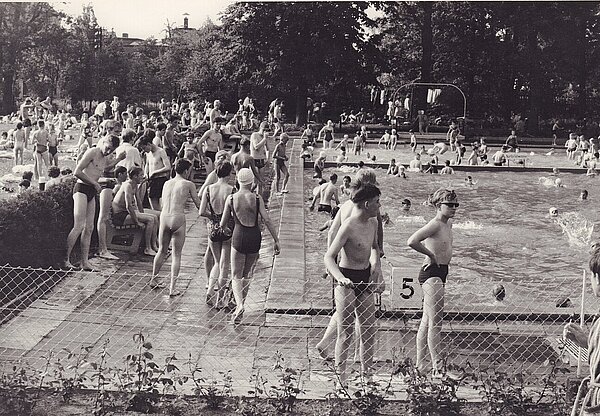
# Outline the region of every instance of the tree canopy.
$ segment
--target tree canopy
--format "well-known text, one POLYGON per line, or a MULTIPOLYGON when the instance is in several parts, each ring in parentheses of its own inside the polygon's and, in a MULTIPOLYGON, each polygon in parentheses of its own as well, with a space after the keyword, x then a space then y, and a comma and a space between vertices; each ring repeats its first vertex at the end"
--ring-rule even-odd
MULTIPOLYGON (((374 86, 394 90, 404 84, 416 81, 455 84, 466 93, 470 117, 483 117, 492 114, 507 117, 513 112, 521 112, 535 122, 540 118, 597 116, 599 96, 599 2, 238 2, 227 7, 221 16, 221 25, 207 20, 201 27, 184 35, 176 30, 168 30, 169 37, 161 42, 151 38, 134 47, 129 47, 113 35, 104 30, 102 48, 95 46, 94 35, 100 27, 90 6, 84 8, 80 16, 68 18, 45 3, 0 3, 0 58, 2 111, 6 113, 16 107, 15 94, 22 79, 26 95, 51 96, 82 102, 118 95, 126 101, 141 103, 157 101, 160 97, 221 99, 229 110, 236 110, 236 101, 249 95, 255 98, 261 111, 276 97, 284 100, 288 116, 298 123, 305 121, 307 96, 327 103, 331 109, 358 108, 368 102, 368 88, 374 86)), ((462 98, 448 89, 442 92, 438 104, 450 112, 462 107, 462 98)), ((426 89, 415 89, 414 103, 419 106, 426 105, 426 89)))

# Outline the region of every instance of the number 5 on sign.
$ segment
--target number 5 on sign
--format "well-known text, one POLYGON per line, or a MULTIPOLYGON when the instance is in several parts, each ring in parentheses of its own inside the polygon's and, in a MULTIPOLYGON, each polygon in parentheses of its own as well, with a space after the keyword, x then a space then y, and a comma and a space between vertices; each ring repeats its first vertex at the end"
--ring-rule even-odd
POLYGON ((390 295, 392 309, 422 309, 422 289, 416 278, 415 270, 411 269, 396 267, 392 267, 392 281, 390 295))

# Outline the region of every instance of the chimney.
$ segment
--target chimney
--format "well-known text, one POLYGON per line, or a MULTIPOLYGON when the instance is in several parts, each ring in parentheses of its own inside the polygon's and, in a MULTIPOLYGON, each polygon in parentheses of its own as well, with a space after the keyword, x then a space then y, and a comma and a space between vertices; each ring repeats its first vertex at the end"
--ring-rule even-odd
POLYGON ((188 29, 189 27, 188 21, 188 17, 184 17, 184 29, 188 29))
POLYGON ((128 33, 122 33, 122 38, 128 38, 129 37, 128 33))

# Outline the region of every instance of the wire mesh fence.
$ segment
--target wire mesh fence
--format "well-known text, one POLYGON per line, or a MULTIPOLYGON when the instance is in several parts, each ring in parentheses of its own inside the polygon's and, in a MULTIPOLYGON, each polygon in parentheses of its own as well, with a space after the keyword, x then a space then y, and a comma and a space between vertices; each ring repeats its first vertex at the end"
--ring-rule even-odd
MULTIPOLYGON (((321 279, 318 299, 308 299, 294 289, 300 279, 290 271, 290 261, 275 259, 271 266, 258 263, 244 305, 244 316, 235 320, 235 299, 218 308, 207 304, 206 279, 203 275, 181 274, 175 284, 183 295, 170 298, 167 289, 151 289, 149 274, 126 271, 89 272, 0 267, 1 293, 0 357, 4 366, 24 361, 39 368, 51 352, 57 357, 69 351, 81 353, 89 361, 94 361, 105 351, 108 368, 126 368, 126 358, 139 350, 134 338, 139 333, 152 344, 154 361, 161 363, 169 357, 177 357, 179 370, 188 376, 201 369, 203 376, 215 380, 231 377, 232 388, 241 394, 249 388, 258 375, 268 378, 277 362, 284 361, 286 366, 301 371, 305 388, 316 392, 328 392, 337 378, 333 361, 322 358, 335 358, 338 331, 332 308, 332 288, 330 279, 321 279)), ((564 323, 573 319, 579 321, 582 310, 587 322, 598 305, 588 296, 583 305, 576 300, 560 314, 537 311, 534 298, 530 304, 490 310, 445 311, 440 348, 448 363, 457 365, 493 366, 507 372, 544 373, 549 360, 575 358, 581 352, 572 346, 562 353, 561 334, 564 323)), ((415 356, 416 336, 422 313, 420 305, 421 288, 408 280, 395 269, 384 267, 387 289, 380 295, 366 293, 360 294, 363 304, 356 303, 360 325, 354 326, 352 308, 344 321, 349 340, 340 352, 347 356, 348 372, 361 370, 361 363, 373 359, 373 364, 364 369, 383 379, 390 376, 392 360, 415 356), (365 310, 374 316, 364 316, 365 310), (405 306, 398 299, 406 300, 405 306)))
MULTIPOLYGON (((399 249, 397 258, 382 261, 385 290, 380 294, 363 291, 356 302, 354 288, 344 289, 350 303, 343 318, 346 340, 338 336, 339 315, 334 315, 334 294, 341 291, 326 273, 323 264, 323 235, 308 232, 308 227, 317 228, 317 217, 310 217, 306 207, 302 165, 291 162, 287 196, 271 197, 268 204, 272 220, 277 225, 282 254, 273 257, 273 247, 265 240, 258 260, 249 276, 246 289, 238 282, 230 284, 237 296, 217 302, 215 292, 207 293, 208 279, 202 264, 202 255, 206 248, 206 227, 201 220, 189 218, 188 236, 182 257, 182 271, 174 287, 182 294, 171 298, 167 288, 151 288, 151 260, 129 254, 125 262, 100 267, 96 272, 0 267, 0 366, 7 368, 19 361, 42 369, 50 354, 56 357, 75 354, 90 362, 105 360, 106 369, 127 369, 128 357, 149 352, 152 360, 161 365, 175 356, 179 371, 189 377, 201 373, 204 379, 231 386, 235 393, 243 394, 261 379, 275 379, 282 367, 297 370, 303 391, 314 397, 325 397, 338 379, 334 358, 346 357, 348 375, 363 371, 380 380, 393 379, 394 391, 402 391, 406 385, 401 377, 390 377, 396 363, 406 357, 415 361, 418 330, 423 316, 423 289, 417 280, 421 261, 408 257, 399 249), (143 347, 146 341, 152 344, 151 353, 143 347), (360 325, 352 323, 357 315, 360 325)), ((589 323, 600 305, 588 288, 581 288, 585 278, 578 272, 561 272, 511 282, 513 293, 504 300, 480 302, 482 298, 489 299, 490 286, 452 278, 445 285, 444 309, 439 352, 447 363, 460 367, 491 367, 510 374, 546 374, 548 362, 585 360, 585 352, 562 340, 563 325, 571 320, 589 323), (557 292, 564 299, 555 302, 557 292)), ((465 267, 458 255, 454 267, 458 276, 465 267)), ((167 283, 169 258, 163 267, 162 282, 167 283)), ((391 245, 398 236, 389 231, 384 240, 391 245)), ((119 378, 115 376, 112 387, 118 388, 119 378)), ((299 144, 295 142, 293 151, 297 158, 299 144)), ((426 369, 432 368, 431 359, 426 359, 426 369)), ((195 388, 189 381, 184 388, 195 388)))

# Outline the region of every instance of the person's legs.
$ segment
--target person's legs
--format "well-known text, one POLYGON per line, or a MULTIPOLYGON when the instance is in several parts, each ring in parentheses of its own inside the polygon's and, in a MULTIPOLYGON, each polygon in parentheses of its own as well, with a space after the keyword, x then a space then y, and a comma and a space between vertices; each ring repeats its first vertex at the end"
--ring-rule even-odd
POLYGON ((96 206, 96 202, 95 198, 88 202, 87 203, 86 216, 85 225, 81 235, 81 250, 82 254, 81 263, 81 267, 85 270, 91 270, 93 269, 89 263, 89 253, 92 233, 94 228, 94 223, 96 206))
POLYGON ((169 244, 171 240, 171 231, 165 225, 161 223, 159 230, 159 250, 154 258, 153 265, 153 273, 151 279, 149 283, 150 287, 156 288, 165 287, 161 284, 157 284, 156 280, 161 269, 165 261, 167 255, 169 244))
POLYGON ((137 217, 139 221, 144 224, 145 240, 146 247, 144 251, 144 254, 155 256, 156 254, 154 248, 157 244, 156 227, 157 220, 155 214, 137 212, 137 217))
POLYGON ((155 226, 152 236, 153 234, 154 241, 151 241, 151 247, 154 251, 158 251, 158 233, 160 222, 160 218, 161 212, 159 211, 154 210, 150 209, 144 209, 144 213, 153 215, 155 218, 155 226))
POLYGON ((361 368, 363 374, 369 374, 372 370, 374 352, 376 329, 375 322, 376 324, 375 313, 376 311, 373 292, 368 291, 363 293, 356 299, 357 325, 355 325, 358 336, 355 337, 356 346, 360 346, 361 368))
POLYGON ((41 154, 37 152, 34 147, 33 153, 34 167, 34 180, 39 180, 40 176, 43 176, 42 167, 42 161, 41 154))
POLYGON ((103 258, 110 259, 119 259, 108 251, 106 237, 107 229, 112 201, 113 197, 112 193, 112 189, 104 189, 100 192, 99 201, 99 215, 97 225, 99 251, 98 255, 103 258))
POLYGON ((428 348, 432 363, 433 368, 436 369, 440 359, 439 348, 440 348, 441 328, 443 316, 444 286, 440 278, 434 277, 429 279, 422 285, 424 298, 423 307, 423 316, 417 334, 417 355, 416 366, 420 371, 425 372, 426 368, 425 363, 428 348))
MULTIPOLYGON (((211 241, 209 237, 208 244, 210 248, 210 251, 213 257, 213 264, 212 268, 218 270, 212 270, 208 273, 209 277, 208 282, 208 286, 206 290, 206 303, 211 306, 216 306, 216 302, 214 301, 215 289, 217 285, 218 280, 220 280, 220 264, 222 253, 221 247, 223 243, 211 241)), ((222 287, 219 282, 218 289, 221 289, 222 287)))
POLYGON ((176 296, 180 294, 180 292, 175 290, 175 283, 180 271, 182 249, 185 242, 186 234, 186 227, 183 225, 173 232, 172 237, 173 242, 172 247, 173 251, 171 269, 171 277, 169 289, 169 296, 176 296))
POLYGON ((234 323, 238 323, 243 313, 244 307, 244 300, 243 287, 244 289, 243 275, 244 265, 246 261, 246 255, 237 251, 236 249, 232 247, 231 252, 231 262, 232 284, 233 293, 236 303, 236 309, 233 314, 234 323))
POLYGON ((249 290, 255 264, 259 257, 259 253, 245 254, 245 261, 243 269, 243 302, 245 303, 249 290))
POLYGON ((73 228, 68 235, 67 240, 67 250, 65 263, 65 267, 69 268, 73 268, 73 266, 70 262, 70 256, 78 238, 80 237, 85 227, 87 215, 87 210, 88 204, 86 195, 80 192, 73 194, 74 206, 74 223, 73 228))
POLYGON ((287 190, 287 184, 289 180, 289 172, 287 166, 284 164, 282 168, 283 176, 283 184, 282 186, 283 190, 287 190))
POLYGON ((336 286, 335 291, 335 296, 336 310, 338 314, 338 324, 337 339, 335 349, 335 365, 340 384, 347 386, 346 363, 349 351, 350 343, 354 326, 355 313, 355 294, 353 289, 340 286, 336 286))
POLYGON ((276 165, 275 170, 275 178, 276 192, 279 193, 280 191, 280 169, 278 165, 276 165))
POLYGON ((44 165, 43 170, 42 169, 41 164, 37 164, 40 169, 40 176, 45 176, 46 171, 47 172, 49 165, 50 167, 49 158, 49 153, 50 152, 46 151, 41 154, 41 159, 44 165))
POLYGON ((213 271, 214 263, 214 257, 211 250, 210 245, 211 244, 207 244, 207 248, 204 257, 204 266, 207 277, 207 285, 211 278, 211 275, 213 271))
POLYGON ((218 286, 219 290, 217 300, 217 306, 224 307, 228 307, 229 295, 229 275, 231 252, 231 240, 228 240, 221 243, 221 253, 219 265, 219 273, 218 286))
POLYGON ((21 165, 22 163, 22 153, 23 151, 21 146, 15 146, 13 151, 14 157, 14 166, 17 166, 19 163, 19 158, 21 161, 21 165))
POLYGON ((321 340, 317 343, 316 348, 320 356, 324 359, 328 359, 329 357, 328 351, 333 347, 334 349, 337 337, 338 322, 339 318, 336 310, 331 317, 325 332, 321 340))

